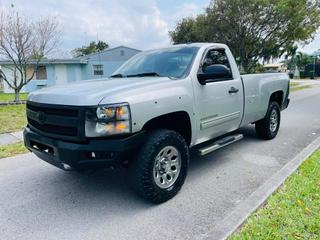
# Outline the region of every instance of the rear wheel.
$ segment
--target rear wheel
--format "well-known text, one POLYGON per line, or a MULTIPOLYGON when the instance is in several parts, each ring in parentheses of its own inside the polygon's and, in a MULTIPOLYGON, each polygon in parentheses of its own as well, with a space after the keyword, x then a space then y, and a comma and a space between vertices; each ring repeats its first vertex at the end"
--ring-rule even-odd
POLYGON ((146 200, 156 203, 162 203, 172 198, 178 193, 182 186, 186 177, 189 158, 189 150, 185 140, 180 134, 170 130, 156 130, 151 132, 150 132, 146 140, 146 144, 140 150, 135 160, 130 164, 129 168, 128 177, 129 183, 136 192, 146 200))
POLYGON ((280 108, 278 103, 276 102, 270 102, 265 118, 255 123, 255 126, 256 132, 258 136, 259 137, 263 139, 268 140, 275 138, 278 132, 280 126, 281 114, 280 108))

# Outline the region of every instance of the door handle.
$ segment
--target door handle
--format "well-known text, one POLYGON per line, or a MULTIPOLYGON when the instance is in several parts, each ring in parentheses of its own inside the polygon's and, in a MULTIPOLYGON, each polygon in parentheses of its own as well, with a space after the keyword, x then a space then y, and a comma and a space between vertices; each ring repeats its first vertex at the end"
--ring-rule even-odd
POLYGON ((231 87, 229 91, 229 94, 236 93, 240 90, 234 87, 231 87))

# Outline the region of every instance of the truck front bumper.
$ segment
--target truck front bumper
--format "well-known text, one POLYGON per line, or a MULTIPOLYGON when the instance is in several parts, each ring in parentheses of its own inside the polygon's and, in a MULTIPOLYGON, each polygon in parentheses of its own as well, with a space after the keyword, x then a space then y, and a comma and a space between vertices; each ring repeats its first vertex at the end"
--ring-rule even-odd
POLYGON ((121 139, 91 139, 84 143, 76 143, 45 137, 31 130, 27 127, 24 131, 24 142, 26 147, 41 159, 57 167, 66 170, 73 169, 102 168, 118 164, 120 164, 129 158, 131 153, 139 146, 143 143, 145 136, 145 132, 141 132, 121 139))

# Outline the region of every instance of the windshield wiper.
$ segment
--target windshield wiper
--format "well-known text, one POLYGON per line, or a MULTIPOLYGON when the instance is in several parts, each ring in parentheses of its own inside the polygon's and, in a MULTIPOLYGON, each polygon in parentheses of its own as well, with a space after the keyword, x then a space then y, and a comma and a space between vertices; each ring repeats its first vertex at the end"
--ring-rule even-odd
POLYGON ((122 78, 126 77, 122 74, 114 74, 116 75, 111 75, 110 78, 122 78))
POLYGON ((129 77, 144 77, 151 76, 160 77, 160 74, 156 72, 147 72, 143 73, 140 73, 126 76, 129 77))

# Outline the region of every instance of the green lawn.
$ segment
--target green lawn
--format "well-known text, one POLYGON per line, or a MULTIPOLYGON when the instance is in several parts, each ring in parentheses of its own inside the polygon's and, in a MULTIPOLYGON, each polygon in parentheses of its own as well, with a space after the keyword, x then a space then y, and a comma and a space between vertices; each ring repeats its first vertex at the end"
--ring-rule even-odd
POLYGON ((292 87, 290 88, 290 92, 293 92, 305 89, 311 88, 313 86, 309 85, 301 85, 303 86, 292 87))
POLYGON ((259 239, 263 240, 284 239, 320 239, 320 150, 319 150, 304 162, 294 174, 287 179, 282 187, 274 194, 269 198, 265 206, 250 216, 248 220, 238 232, 229 238, 233 240, 240 239, 259 239))
POLYGON ((12 144, 0 146, 0 158, 10 157, 18 154, 27 153, 28 151, 25 147, 22 141, 14 144, 12 144))
MULTIPOLYGON (((13 93, 6 93, 0 92, 0 102, 4 102, 13 101, 15 97, 15 94, 13 93)), ((21 93, 20 96, 20 100, 25 100, 27 99, 27 95, 29 94, 25 93, 21 93)))
POLYGON ((13 132, 21 130, 26 126, 26 119, 25 106, 24 104, 22 105, 16 105, 0 106, 0 134, 2 133, 13 132))

